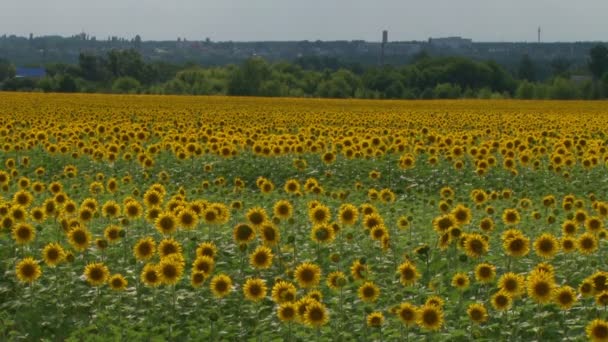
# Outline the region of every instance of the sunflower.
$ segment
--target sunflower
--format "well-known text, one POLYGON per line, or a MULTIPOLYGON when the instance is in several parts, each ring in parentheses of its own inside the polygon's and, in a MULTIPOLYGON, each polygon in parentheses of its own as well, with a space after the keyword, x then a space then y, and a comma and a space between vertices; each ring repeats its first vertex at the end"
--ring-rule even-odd
POLYGON ((280 238, 280 232, 277 227, 273 224, 267 222, 267 223, 263 224, 259 229, 260 235, 265 245, 270 247, 275 245, 279 242, 280 238))
POLYGON ((398 219, 397 224, 397 226, 402 230, 408 229, 410 227, 410 223, 408 217, 404 216, 402 216, 398 219))
POLYGON ((565 237, 562 237, 560 242, 561 248, 564 253, 570 253, 576 250, 577 246, 577 240, 572 237, 568 236, 563 236, 565 237))
POLYGON ((306 310, 303 316, 303 320, 308 326, 315 327, 319 327, 324 325, 328 323, 329 319, 329 315, 328 311, 324 305, 318 302, 313 300, 306 306, 306 310))
POLYGON ((200 273, 207 277, 212 273, 215 265, 215 260, 208 256, 198 256, 195 260, 192 265, 192 272, 195 273, 200 273))
POLYGON ((240 223, 235 226, 233 230, 233 238, 236 244, 246 244, 252 241, 256 236, 255 231, 251 226, 245 223, 240 223))
POLYGON ((222 298, 227 296, 231 292, 232 288, 232 281, 230 277, 224 274, 220 274, 213 277, 210 283, 210 288, 213 294, 217 298, 222 298))
POLYGON ((596 342, 604 342, 608 341, 608 322, 604 320, 599 319, 595 319, 588 324, 585 329, 587 336, 591 341, 596 342))
POLYGON ((334 229, 330 226, 326 224, 320 224, 314 226, 311 230, 311 239, 317 243, 331 243, 335 238, 334 229))
POLYGON ((478 282, 483 283, 488 283, 493 281, 496 276, 496 268, 494 265, 487 263, 481 263, 476 266, 475 271, 475 277, 478 282))
POLYGON ((251 225, 255 228, 259 228, 262 224, 269 220, 265 210, 263 208, 259 207, 253 207, 248 210, 246 214, 247 219, 251 225))
POLYGON ((502 311, 510 309, 512 304, 513 299, 510 294, 501 290, 493 295, 491 298, 491 303, 494 308, 499 311, 502 311))
POLYGON ((400 282, 405 286, 413 285, 420 278, 420 274, 417 270, 415 265, 409 261, 406 261, 399 266, 398 271, 400 275, 400 282))
POLYGON ((466 290, 469 286, 470 282, 468 275, 466 275, 466 273, 459 272, 454 275, 451 282, 451 285, 461 291, 462 291, 466 290))
POLYGON ((287 322, 293 321, 297 317, 297 313, 295 304, 291 302, 283 302, 285 303, 281 303, 281 304, 277 310, 277 315, 280 321, 287 322))
POLYGON ((304 262, 296 267, 294 272, 294 276, 296 280, 301 288, 309 288, 317 286, 320 280, 321 274, 321 270, 318 265, 312 263, 304 262))
POLYGON ((153 207, 162 206, 163 200, 163 195, 155 190, 153 189, 148 189, 144 194, 143 201, 144 199, 144 205, 147 207, 153 207))
POLYGON ((177 284, 180 280, 182 276, 183 272, 183 265, 178 258, 171 257, 175 254, 171 254, 171 256, 162 258, 160 262, 157 266, 157 271, 159 275, 161 283, 168 285, 173 285, 177 284))
POLYGON ((166 257, 173 256, 182 257, 182 247, 179 242, 172 238, 164 238, 158 245, 158 253, 161 259, 166 257))
POLYGON ((534 241, 534 248, 537 255, 545 259, 552 259, 559 250, 559 243, 557 239, 552 234, 548 233, 544 233, 534 241))
POLYGON ((116 274, 114 275, 113 275, 109 278, 108 283, 111 289, 117 291, 121 291, 125 290, 128 284, 128 282, 125 278, 125 277, 120 274, 116 274))
POLYGON ((99 262, 97 263, 90 263, 85 267, 84 274, 86 281, 92 286, 100 286, 106 283, 110 275, 109 269, 104 263, 99 262))
POLYGON ((527 280, 527 290, 528 296, 532 298, 536 302, 540 304, 545 304, 550 302, 554 298, 552 297, 555 286, 554 281, 551 276, 547 272, 541 271, 536 271, 531 273, 527 280))
POLYGON ((520 215, 517 209, 509 208, 503 211, 502 219, 503 221, 506 225, 515 225, 519 223, 521 219, 520 215))
POLYGON ((384 322, 384 315, 380 312, 376 311, 367 315, 366 322, 367 320, 367 325, 370 327, 378 328, 382 326, 384 322))
POLYGON ((21 206, 27 208, 32 202, 34 198, 32 194, 29 192, 25 190, 21 190, 16 192, 13 196, 13 201, 16 205, 21 206))
POLYGON ((585 255, 589 255, 594 253, 598 248, 598 241, 596 237, 590 232, 586 232, 579 236, 577 243, 578 249, 581 254, 585 255))
POLYGON ((358 291, 358 295, 360 299, 364 302, 375 302, 378 298, 380 294, 380 288, 372 282, 368 281, 359 287, 358 291))
POLYGON ((272 264, 274 256, 271 249, 265 246, 258 246, 250 255, 250 262, 251 266, 257 269, 268 269, 272 264))
POLYGON ((146 260, 150 258, 154 255, 156 247, 156 243, 152 237, 145 237, 136 242, 133 248, 133 253, 137 260, 146 260))
POLYGON ((124 234, 123 230, 121 227, 114 225, 109 225, 104 231, 104 236, 106 240, 110 243, 114 243, 118 241, 121 237, 122 234, 124 234))
POLYGON ((561 286, 563 287, 556 288, 553 292, 553 302, 557 305, 563 310, 567 310, 571 308, 577 300, 576 296, 576 292, 569 286, 561 286))
POLYGON ((294 194, 299 192, 301 187, 299 182, 297 180, 293 179, 288 179, 290 180, 287 180, 284 186, 284 190, 285 192, 290 194, 294 194))
POLYGON ((177 228, 177 218, 170 211, 166 211, 159 214, 155 221, 155 226, 158 231, 163 234, 171 234, 175 232, 177 228))
POLYGON ((35 208, 34 208, 30 211, 30 215, 33 221, 40 223, 44 222, 46 219, 46 215, 42 207, 37 207, 35 208))
POLYGON ((274 204, 273 208, 273 212, 275 216, 280 218, 282 219, 286 219, 290 218, 293 214, 293 207, 291 203, 289 201, 285 200, 279 200, 274 204))
POLYGON ((494 221, 493 219, 489 217, 486 217, 482 219, 479 224, 479 227, 483 232, 488 233, 492 231, 494 229, 495 225, 494 221))
POLYGON ((17 205, 13 205, 10 210, 9 215, 17 222, 25 221, 28 215, 26 210, 24 207, 17 205))
POLYGON ((66 255, 64 250, 60 244, 56 243, 48 243, 43 249, 42 254, 45 264, 50 267, 54 267, 58 264, 65 260, 66 255))
POLYGON ((474 233, 472 234, 467 234, 466 237, 465 244, 464 249, 465 247, 465 252, 469 257, 474 258, 478 258, 487 253, 489 248, 487 240, 483 236, 479 234, 474 233))
POLYGON ((418 308, 409 302, 405 302, 400 304, 396 310, 396 313, 399 318, 401 322, 407 326, 410 326, 416 323, 418 316, 418 308))
POLYGON ((83 251, 87 249, 91 241, 91 234, 86 228, 82 227, 76 227, 71 229, 68 233, 68 241, 72 247, 79 251, 83 251))
POLYGON ((584 224, 587 231, 591 233, 596 233, 601 230, 603 229, 603 222, 601 218, 599 217, 593 216, 591 217, 587 217, 584 224))
POLYGON ((363 218, 363 225, 365 229, 369 230, 374 228, 375 227, 384 225, 384 221, 382 217, 377 213, 370 213, 372 214, 365 215, 363 218))
POLYGON ((504 273, 500 278, 498 282, 498 287, 501 291, 506 293, 513 298, 517 298, 519 296, 524 293, 525 287, 525 280, 523 276, 516 274, 512 272, 504 273))
POLYGON ((460 226, 466 225, 470 223, 472 218, 471 211, 470 209, 460 204, 453 208, 451 212, 452 213, 450 213, 455 220, 457 225, 460 226))
POLYGON ((193 288, 198 288, 202 286, 207 277, 208 276, 201 272, 192 272, 191 277, 191 284, 193 288))
POLYGON ((362 260, 358 259, 353 262, 353 263, 350 268, 350 271, 352 276, 354 280, 359 280, 364 279, 367 277, 368 273, 368 268, 366 264, 360 261, 362 260))
POLYGON ((133 219, 140 218, 143 212, 143 209, 140 203, 134 200, 127 202, 124 206, 124 211, 127 217, 133 219))
POLYGON ((602 291, 598 293, 595 296, 596 305, 603 307, 604 307, 608 306, 608 291, 602 291))
POLYGON ((330 272, 327 276, 326 282, 328 287, 333 290, 337 290, 341 288, 346 285, 347 281, 346 277, 343 272, 339 271, 330 272))
POLYGON ((446 232, 452 227, 456 225, 456 220, 452 215, 448 214, 444 215, 442 215, 433 219, 432 223, 435 231, 440 234, 446 232))
POLYGON ((515 257, 523 257, 529 253, 529 243, 530 243, 528 238, 522 235, 518 235, 511 238, 505 239, 503 242, 503 248, 508 256, 515 257))
POLYGON ((120 216, 121 212, 121 208, 119 204, 112 200, 108 200, 102 207, 102 214, 104 217, 113 218, 120 216))
POLYGON ((35 239, 36 235, 36 231, 30 224, 24 223, 19 223, 13 227, 12 232, 12 236, 18 245, 23 245, 27 244, 31 242, 35 239))
POLYGON ((94 217, 94 212, 90 207, 86 206, 81 206, 81 207, 78 212, 78 218, 79 218, 81 222, 85 223, 91 221, 94 217))
POLYGON ((150 287, 154 287, 158 286, 161 282, 160 276, 158 270, 157 265, 152 264, 148 263, 144 267, 141 273, 141 277, 140 278, 143 283, 147 286, 150 287))
POLYGON ((357 207, 351 204, 345 204, 341 205, 339 210, 338 217, 339 222, 343 225, 353 225, 357 222, 359 215, 359 213, 357 207))
POLYGON ((324 205, 320 204, 309 210, 309 218, 313 225, 320 225, 326 223, 328 223, 331 219, 331 214, 329 208, 324 205))
POLYGON ((594 293, 600 292, 603 291, 608 290, 608 273, 603 271, 597 271, 589 277, 587 278, 591 280, 591 281, 593 285, 593 289, 594 293))
POLYGON ((265 297, 267 292, 267 288, 264 281, 259 278, 248 278, 243 286, 243 292, 245 299, 250 301, 257 302, 263 300, 265 297))
POLYGON ((18 262, 15 269, 16 275, 19 281, 26 283, 32 283, 38 279, 41 276, 42 272, 38 262, 31 257, 26 257, 18 262))
POLYGON ((443 311, 440 307, 433 305, 426 304, 418 309, 417 324, 421 327, 428 330, 435 331, 439 330, 442 326, 444 321, 444 317, 443 311))
POLYGON ((184 229, 188 230, 192 229, 196 227, 198 223, 198 215, 193 211, 189 209, 185 209, 181 210, 177 217, 177 221, 180 227, 184 228, 184 229))
POLYGON ((214 259, 217 254, 217 249, 216 245, 212 242, 202 242, 197 246, 196 253, 197 256, 208 256, 214 259))
POLYGON ((488 318, 488 313, 486 307, 481 303, 473 303, 469 305, 467 309, 467 313, 472 322, 479 324, 482 323, 486 322, 488 318))
POLYGON ((277 280, 272 289, 271 294, 272 299, 275 303, 280 304, 288 302, 293 302, 296 297, 296 293, 297 289, 296 289, 295 285, 289 282, 281 280, 277 280))

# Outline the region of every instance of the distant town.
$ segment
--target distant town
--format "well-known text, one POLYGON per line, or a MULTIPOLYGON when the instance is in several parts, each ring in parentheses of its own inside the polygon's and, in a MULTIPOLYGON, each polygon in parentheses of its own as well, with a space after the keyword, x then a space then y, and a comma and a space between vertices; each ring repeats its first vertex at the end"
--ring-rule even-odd
POLYGON ((416 55, 423 52, 432 56, 460 56, 480 60, 493 60, 509 70, 515 70, 522 56, 526 55, 539 66, 539 76, 550 74, 549 63, 559 60, 568 63, 571 69, 584 68, 587 62, 589 50, 596 42, 541 42, 539 36, 536 42, 475 42, 470 39, 457 36, 449 37, 432 37, 425 41, 400 41, 398 36, 390 40, 390 32, 385 31, 385 35, 380 35, 377 42, 359 40, 343 41, 267 41, 252 42, 214 41, 208 38, 194 41, 179 37, 172 41, 147 41, 139 36, 130 38, 112 37, 99 38, 83 32, 70 37, 52 36, 36 36, 31 34, 27 37, 12 35, 0 35, 0 57, 14 62, 18 66, 30 67, 41 66, 51 63, 77 63, 79 55, 83 53, 102 55, 114 49, 137 49, 148 61, 161 61, 180 64, 191 63, 206 66, 215 66, 239 63, 253 56, 258 56, 270 61, 292 61, 300 57, 313 56, 335 58, 343 62, 358 63, 364 66, 385 64, 398 65, 408 64, 416 55))

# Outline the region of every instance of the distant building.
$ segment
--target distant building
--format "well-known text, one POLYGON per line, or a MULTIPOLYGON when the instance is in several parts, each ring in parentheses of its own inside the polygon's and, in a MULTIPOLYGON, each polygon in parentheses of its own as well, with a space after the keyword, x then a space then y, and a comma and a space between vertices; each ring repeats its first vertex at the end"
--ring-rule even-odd
POLYGON ((18 78, 42 78, 46 76, 46 70, 43 68, 30 68, 18 67, 16 68, 15 77, 18 78))
POLYGON ((447 48, 457 49, 464 48, 468 48, 472 46, 472 39, 468 39, 460 37, 447 37, 443 38, 429 38, 428 42, 432 47, 447 48))

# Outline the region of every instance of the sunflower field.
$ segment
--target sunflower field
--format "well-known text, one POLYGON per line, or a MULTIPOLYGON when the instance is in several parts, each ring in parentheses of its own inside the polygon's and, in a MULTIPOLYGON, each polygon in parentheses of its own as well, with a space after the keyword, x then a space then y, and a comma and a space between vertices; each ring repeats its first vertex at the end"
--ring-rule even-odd
POLYGON ((473 341, 608 341, 608 266, 606 262, 608 205, 608 102, 511 101, 507 100, 397 101, 39 94, 1 94, 0 104, 0 340, 137 341, 473 341))

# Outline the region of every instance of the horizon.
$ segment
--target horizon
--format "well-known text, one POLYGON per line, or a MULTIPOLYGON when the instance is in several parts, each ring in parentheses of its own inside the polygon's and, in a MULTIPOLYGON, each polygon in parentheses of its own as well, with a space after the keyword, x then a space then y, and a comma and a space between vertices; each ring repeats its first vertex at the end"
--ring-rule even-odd
MULTIPOLYGON (((570 43, 574 44, 579 43, 608 43, 608 40, 577 40, 569 41, 565 40, 545 41, 527 41, 507 40, 499 41, 477 40, 464 36, 456 34, 451 34, 443 36, 435 36, 419 39, 408 40, 390 39, 390 30, 388 33, 388 43, 424 43, 431 39, 456 38, 471 39, 473 43, 504 43, 527 44, 543 44, 570 43)), ((257 43, 306 42, 355 42, 360 41, 368 43, 381 43, 382 39, 382 29, 378 33, 379 39, 375 40, 357 39, 319 39, 315 40, 305 39, 290 39, 286 40, 276 39, 244 40, 214 40, 209 37, 211 43, 257 43)), ((66 39, 74 37, 83 33, 90 37, 95 37, 98 42, 103 42, 108 41, 108 38, 114 37, 121 39, 132 40, 136 36, 122 36, 118 35, 112 36, 99 36, 85 31, 69 34, 54 33, 38 34, 31 32, 34 39, 38 38, 59 37, 66 39)), ((177 37, 173 39, 147 39, 141 35, 142 42, 173 42, 184 38, 189 42, 204 42, 206 38, 198 39, 190 39, 183 37, 177 37)), ((0 34, 0 36, 23 38, 28 39, 30 34, 22 34, 5 32, 0 34)))
POLYGON ((53 32, 66 37, 82 30, 102 40, 109 36, 133 37, 138 34, 146 41, 171 41, 181 37, 191 41, 201 41, 208 37, 213 41, 234 41, 247 42, 270 41, 349 41, 353 40, 380 41, 381 30, 388 29, 390 41, 426 40, 430 37, 443 37, 455 35, 470 38, 477 42, 537 42, 537 28, 542 27, 541 41, 555 42, 602 41, 607 40, 604 13, 608 13, 608 2, 601 0, 581 0, 575 3, 567 0, 513 0, 507 3, 467 0, 457 2, 446 0, 415 1, 411 0, 380 0, 372 3, 361 0, 335 0, 331 2, 312 0, 304 3, 291 0, 260 0, 254 3, 243 0, 229 0, 221 2, 205 0, 183 0, 176 4, 158 0, 107 0, 102 3, 92 3, 75 0, 57 0, 49 3, 36 0, 23 0, 5 5, 0 15, 0 32, 13 32, 18 36, 39 35, 44 32, 53 32))

